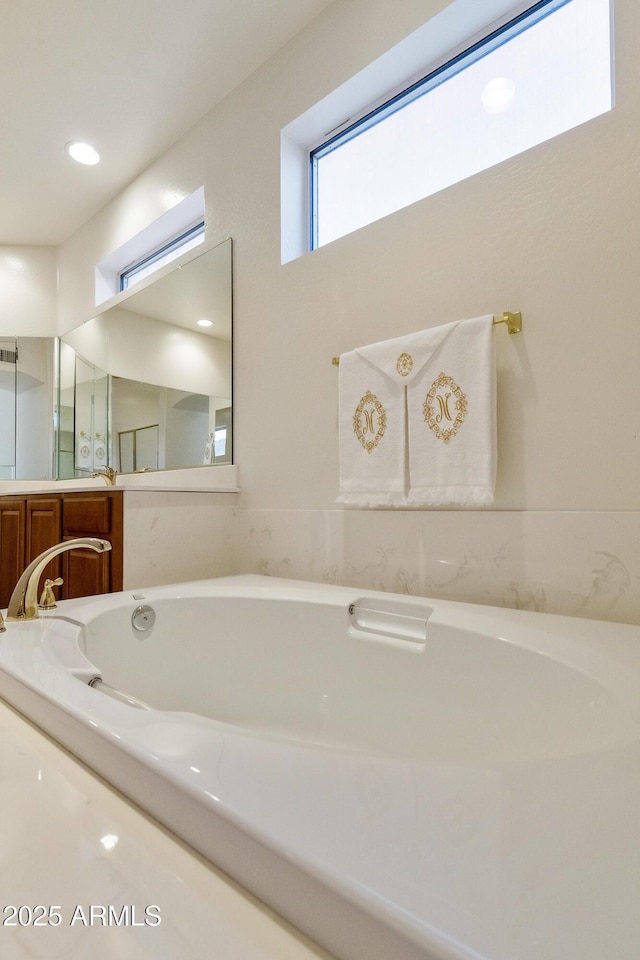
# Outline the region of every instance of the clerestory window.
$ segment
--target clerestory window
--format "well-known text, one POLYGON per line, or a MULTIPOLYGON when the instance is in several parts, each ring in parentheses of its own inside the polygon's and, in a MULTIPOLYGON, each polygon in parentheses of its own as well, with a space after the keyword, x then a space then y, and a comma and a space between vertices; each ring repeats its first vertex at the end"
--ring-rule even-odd
POLYGON ((205 233, 205 222, 201 221, 152 252, 129 266, 120 273, 119 289, 122 291, 150 275, 165 265, 188 251, 203 242, 205 233))
POLYGON ((613 95, 609 0, 543 0, 442 65, 311 150, 311 249, 319 247, 520 153, 612 109, 613 95))

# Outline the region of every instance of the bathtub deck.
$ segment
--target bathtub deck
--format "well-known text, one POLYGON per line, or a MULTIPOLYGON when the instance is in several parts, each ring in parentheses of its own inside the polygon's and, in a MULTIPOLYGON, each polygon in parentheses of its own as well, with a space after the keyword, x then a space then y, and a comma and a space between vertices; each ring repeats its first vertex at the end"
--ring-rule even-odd
MULTIPOLYGON (((631 735, 572 752, 484 757, 413 757, 264 736, 196 716, 168 711, 137 711, 106 699, 59 668, 72 622, 55 621, 23 626, 20 647, 11 642, 10 630, 0 642, 0 693, 145 809, 341 960, 460 960, 636 960, 640 934, 640 803, 640 698, 630 715, 631 735)), ((545 629, 558 626, 558 649, 584 651, 585 669, 593 670, 604 643, 603 683, 612 696, 628 697, 640 677, 640 630, 630 627, 546 618, 545 629)), ((217 590, 273 590, 278 584, 251 577, 214 581, 217 590)), ((64 617, 82 619, 96 604, 72 600, 59 607, 64 617)), ((496 630, 506 632, 511 612, 495 611, 496 630)), ((459 616, 472 622, 487 612, 465 605, 459 616)), ((282 597, 293 597, 307 585, 281 584, 282 597)), ((316 587, 325 596, 351 597, 354 591, 316 587)), ((595 713, 608 710, 608 699, 595 697, 589 707, 595 713)), ((515 618, 528 629, 540 622, 533 614, 515 618)), ((541 724, 551 706, 540 697, 541 724)), ((158 588, 145 592, 150 603, 162 593, 158 588)))
POLYGON ((163 957, 209 960, 216 954, 228 960, 332 960, 328 956, 299 935, 197 857, 31 725, 0 700, 0 742, 2 746, 2 787, 0 794, 2 869, 0 881, 3 926, 0 930, 0 954, 4 960, 27 960, 31 957, 153 960, 163 957), (48 914, 51 924, 35 924, 33 908, 36 904, 55 912, 48 914), (161 923, 145 924, 145 909, 155 904, 160 910, 146 916, 147 921, 159 916, 161 923), (14 918, 10 906, 27 908, 14 918))

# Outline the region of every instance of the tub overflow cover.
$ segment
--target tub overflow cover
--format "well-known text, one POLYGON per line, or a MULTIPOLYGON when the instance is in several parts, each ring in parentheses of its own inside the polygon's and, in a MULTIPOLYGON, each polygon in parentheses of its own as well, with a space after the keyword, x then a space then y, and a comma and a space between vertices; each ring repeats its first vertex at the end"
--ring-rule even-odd
POLYGON ((131 622, 134 629, 139 632, 145 632, 150 630, 154 626, 156 614, 153 608, 147 605, 141 605, 134 610, 131 618, 131 622))

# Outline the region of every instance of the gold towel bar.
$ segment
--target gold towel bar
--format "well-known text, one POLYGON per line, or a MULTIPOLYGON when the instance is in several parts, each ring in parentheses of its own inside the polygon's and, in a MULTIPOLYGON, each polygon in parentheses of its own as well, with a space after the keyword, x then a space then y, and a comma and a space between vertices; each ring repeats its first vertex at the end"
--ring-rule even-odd
MULTIPOLYGON (((521 332, 522 328, 522 316, 521 312, 512 312, 504 311, 501 317, 493 317, 493 324, 495 325, 503 323, 506 324, 509 334, 515 334, 521 332)), ((332 357, 332 365, 339 366, 340 361, 339 357, 332 357)))
POLYGON ((493 317, 493 325, 505 323, 509 334, 515 334, 521 332, 522 328, 522 316, 521 312, 512 312, 504 311, 501 318, 493 317))

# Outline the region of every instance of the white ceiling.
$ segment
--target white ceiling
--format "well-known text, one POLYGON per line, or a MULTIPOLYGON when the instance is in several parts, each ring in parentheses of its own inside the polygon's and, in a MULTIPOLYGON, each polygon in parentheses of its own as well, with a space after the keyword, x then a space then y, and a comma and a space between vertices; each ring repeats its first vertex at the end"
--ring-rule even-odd
POLYGON ((0 244, 60 244, 84 223, 178 139, 210 109, 316 16, 332 0, 0 0, 0 244), (103 156, 98 166, 83 167, 70 160, 63 149, 72 138, 90 141, 103 156))

